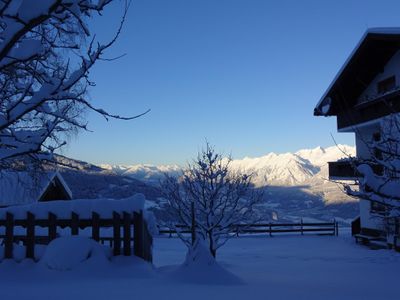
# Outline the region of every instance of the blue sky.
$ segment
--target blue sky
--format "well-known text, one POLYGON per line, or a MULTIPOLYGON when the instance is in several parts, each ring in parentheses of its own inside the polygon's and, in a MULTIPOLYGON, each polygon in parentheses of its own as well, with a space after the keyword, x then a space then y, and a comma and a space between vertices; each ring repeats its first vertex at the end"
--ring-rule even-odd
MULTIPOLYGON (((280 153, 319 146, 333 146, 332 132, 339 143, 354 144, 353 134, 337 134, 335 118, 313 117, 313 109, 345 60, 368 27, 389 27, 400 26, 400 1, 335 0, 317 1, 305 0, 299 1, 233 0, 133 0, 121 37, 106 56, 111 57, 126 53, 121 59, 110 62, 100 62, 90 73, 97 85, 90 90, 93 104, 111 112, 130 116, 151 109, 151 113, 132 121, 107 121, 93 113, 88 113, 89 128, 94 132, 83 132, 71 137, 62 154, 95 163, 132 164, 143 163, 160 164, 183 163, 193 158, 206 140, 225 153, 231 153, 235 158, 260 156, 270 152, 280 153)), ((111 36, 117 26, 122 10, 122 2, 116 1, 103 16, 94 21, 90 28, 103 40, 111 36)))

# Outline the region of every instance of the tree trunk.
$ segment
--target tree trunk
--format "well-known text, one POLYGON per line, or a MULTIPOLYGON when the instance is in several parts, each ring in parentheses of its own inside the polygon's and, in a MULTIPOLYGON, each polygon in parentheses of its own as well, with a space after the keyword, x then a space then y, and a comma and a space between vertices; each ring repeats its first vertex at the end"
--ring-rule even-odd
POLYGON ((212 255, 214 258, 215 260, 216 256, 216 250, 211 248, 210 246, 210 251, 212 255))
POLYGON ((196 227, 195 210, 194 203, 192 200, 191 207, 191 237, 192 247, 195 243, 196 237, 196 227))
POLYGON ((216 249, 214 249, 214 246, 213 235, 211 231, 209 234, 209 249, 211 254, 215 259, 216 257, 216 249))

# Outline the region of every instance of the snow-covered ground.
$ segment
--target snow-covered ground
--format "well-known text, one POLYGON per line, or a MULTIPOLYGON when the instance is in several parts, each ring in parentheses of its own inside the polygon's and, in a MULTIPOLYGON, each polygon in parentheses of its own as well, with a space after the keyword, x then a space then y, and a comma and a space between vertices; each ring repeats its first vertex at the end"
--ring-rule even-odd
POLYGON ((134 258, 117 257, 111 263, 106 260, 89 260, 70 271, 58 271, 50 270, 43 265, 26 260, 20 263, 5 260, 0 265, 0 290, 2 299, 77 299, 208 299, 374 299, 399 299, 400 291, 397 285, 400 272, 400 254, 390 250, 371 250, 363 246, 357 245, 349 235, 344 234, 338 237, 326 236, 278 236, 270 238, 263 236, 233 238, 218 254, 218 262, 227 270, 239 277, 242 282, 234 281, 221 281, 211 268, 188 269, 186 281, 180 268, 180 276, 176 276, 177 265, 184 261, 186 249, 177 238, 155 238, 154 267, 134 258), (189 272, 204 273, 209 280, 195 281, 200 277, 189 272))

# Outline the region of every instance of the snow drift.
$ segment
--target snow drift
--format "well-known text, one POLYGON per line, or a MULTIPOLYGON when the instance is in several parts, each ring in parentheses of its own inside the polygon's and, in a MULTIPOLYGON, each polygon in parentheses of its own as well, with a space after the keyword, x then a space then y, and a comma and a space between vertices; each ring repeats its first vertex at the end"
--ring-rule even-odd
POLYGON ((180 266, 172 273, 172 277, 185 283, 215 285, 232 285, 243 284, 243 281, 235 275, 222 267, 217 262, 212 256, 203 241, 198 239, 191 249, 189 249, 184 263, 180 266))
POLYGON ((111 256, 111 252, 106 250, 110 250, 91 239, 86 237, 76 236, 69 236, 55 239, 49 243, 40 262, 50 269, 54 270, 63 271, 72 270, 80 264, 89 261, 97 265, 108 261, 111 256))

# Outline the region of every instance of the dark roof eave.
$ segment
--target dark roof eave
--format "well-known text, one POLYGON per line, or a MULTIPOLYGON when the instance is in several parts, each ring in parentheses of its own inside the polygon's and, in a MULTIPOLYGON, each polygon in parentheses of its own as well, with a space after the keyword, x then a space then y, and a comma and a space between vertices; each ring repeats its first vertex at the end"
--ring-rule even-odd
POLYGON ((360 40, 341 68, 331 83, 326 91, 323 95, 314 109, 314 116, 333 116, 338 114, 334 111, 329 111, 325 114, 321 111, 323 103, 325 99, 332 96, 339 81, 343 78, 344 74, 348 71, 349 66, 355 57, 359 55, 360 49, 367 43, 369 39, 375 38, 386 39, 392 39, 394 38, 400 40, 400 28, 374 28, 366 31, 366 32, 360 40))

